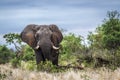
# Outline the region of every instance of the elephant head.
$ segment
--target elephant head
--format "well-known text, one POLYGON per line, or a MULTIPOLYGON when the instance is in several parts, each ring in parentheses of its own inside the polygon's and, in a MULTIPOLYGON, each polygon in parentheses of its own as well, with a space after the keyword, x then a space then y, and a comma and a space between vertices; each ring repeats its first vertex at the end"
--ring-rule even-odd
POLYGON ((23 41, 33 48, 36 54, 36 60, 38 64, 40 61, 45 61, 47 59, 52 61, 53 63, 53 64, 57 65, 58 63, 58 55, 59 45, 63 38, 62 34, 58 28, 57 26, 52 24, 53 25, 41 25, 29 24, 31 25, 27 25, 24 29, 21 34, 21 37, 22 41, 23 41))

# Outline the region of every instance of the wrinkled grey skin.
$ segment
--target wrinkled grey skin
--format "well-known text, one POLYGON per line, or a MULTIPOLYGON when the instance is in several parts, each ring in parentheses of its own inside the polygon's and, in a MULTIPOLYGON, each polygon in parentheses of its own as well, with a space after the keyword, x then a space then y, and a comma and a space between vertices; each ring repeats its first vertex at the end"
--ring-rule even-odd
POLYGON ((54 65, 58 65, 59 48, 59 45, 63 38, 62 34, 56 25, 41 25, 29 24, 31 25, 27 25, 21 33, 21 37, 22 41, 23 41, 33 48, 35 52, 36 58, 36 62, 38 65, 41 61, 45 61, 46 59, 52 61, 52 62, 54 65))

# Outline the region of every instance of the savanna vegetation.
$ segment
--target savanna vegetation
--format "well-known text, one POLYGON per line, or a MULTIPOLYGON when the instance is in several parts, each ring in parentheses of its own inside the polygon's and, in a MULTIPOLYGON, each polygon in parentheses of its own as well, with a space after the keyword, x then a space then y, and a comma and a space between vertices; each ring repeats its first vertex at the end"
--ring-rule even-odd
MULTIPOLYGON (((94 32, 89 32, 88 36, 87 37, 87 44, 85 44, 84 38, 80 35, 76 35, 72 33, 66 34, 65 35, 63 31, 64 37, 64 38, 61 44, 59 60, 59 65, 62 66, 67 66, 65 67, 58 67, 54 65, 49 61, 46 61, 46 63, 41 62, 37 67, 35 60, 35 55, 33 50, 27 45, 22 43, 21 38, 20 40, 20 35, 15 33, 9 33, 4 35, 5 40, 8 45, 12 44, 15 46, 15 50, 7 48, 6 45, 0 45, 0 65, 1 63, 0 71, 0 78, 3 79, 11 79, 11 77, 7 77, 16 73, 13 70, 22 69, 18 72, 22 74, 21 70, 22 71, 24 71, 23 74, 31 73, 28 76, 32 75, 36 79, 33 80, 37 80, 36 77, 34 76, 40 76, 40 74, 42 75, 47 74, 46 72, 48 72, 49 77, 52 76, 52 75, 55 76, 50 78, 52 79, 50 80, 54 80, 54 78, 56 79, 57 74, 58 75, 61 76, 58 80, 66 79, 64 74, 66 74, 62 72, 66 72, 67 74, 68 75, 75 74, 79 76, 79 78, 72 77, 68 79, 71 80, 79 80, 79 79, 83 80, 119 80, 114 78, 114 79, 109 75, 115 74, 117 75, 120 71, 119 66, 120 68, 120 13, 117 11, 108 11, 107 14, 106 18, 104 19, 102 24, 98 26, 94 32), (78 73, 79 68, 76 67, 81 67, 84 69, 79 72, 78 73), (6 71, 4 74, 4 70, 1 69, 1 68, 10 69, 12 70, 5 70, 6 71), (91 76, 94 76, 92 75, 94 72, 94 75, 99 75, 95 78, 91 76), (7 65, 11 68, 6 68, 3 64, 7 65), (102 79, 102 69, 104 74, 104 78, 102 79), (108 78, 107 76, 106 79, 104 73, 108 73, 105 75, 110 77, 108 78), (70 71, 71 74, 70 74, 66 71, 70 71), (71 70, 75 71, 77 72, 72 72, 71 70), (39 73, 41 72, 45 72, 44 73, 39 73), (55 74, 52 73, 57 73, 55 74), (60 73, 61 71, 61 75, 60 73)), ((12 80, 22 80, 24 79, 18 79, 13 76, 15 78, 12 80)), ((24 80, 28 80, 30 79, 25 78, 24 80)), ((120 80, 120 77, 118 77, 119 78, 120 80)), ((40 79, 42 78, 37 78, 40 79)))

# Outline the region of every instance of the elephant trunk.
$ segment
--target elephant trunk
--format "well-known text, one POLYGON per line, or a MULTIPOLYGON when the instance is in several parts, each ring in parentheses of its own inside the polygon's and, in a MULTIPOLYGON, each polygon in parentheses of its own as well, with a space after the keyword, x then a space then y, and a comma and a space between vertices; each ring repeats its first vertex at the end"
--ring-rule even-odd
POLYGON ((48 59, 46 60, 53 60, 51 58, 52 46, 51 41, 48 39, 40 39, 42 40, 38 42, 36 48, 36 50, 41 50, 43 56, 42 56, 44 60, 48 59))

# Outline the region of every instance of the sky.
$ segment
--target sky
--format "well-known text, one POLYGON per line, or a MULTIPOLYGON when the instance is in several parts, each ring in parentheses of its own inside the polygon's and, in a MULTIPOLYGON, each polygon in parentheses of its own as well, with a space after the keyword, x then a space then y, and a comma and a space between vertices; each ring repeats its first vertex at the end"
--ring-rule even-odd
POLYGON ((10 33, 19 33, 24 29, 26 25, 31 24, 39 24, 37 25, 45 24, 47 25, 52 24, 56 24, 61 30, 61 28, 67 30, 67 33, 75 33, 76 35, 80 35, 86 38, 89 32, 92 31, 92 32, 95 31, 96 27, 97 27, 103 23, 104 18, 106 18, 107 11, 111 11, 115 10, 120 11, 120 0, 0 0, 0 44, 4 44, 5 42, 5 40, 1 37, 5 34, 10 33))

